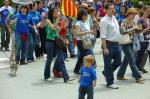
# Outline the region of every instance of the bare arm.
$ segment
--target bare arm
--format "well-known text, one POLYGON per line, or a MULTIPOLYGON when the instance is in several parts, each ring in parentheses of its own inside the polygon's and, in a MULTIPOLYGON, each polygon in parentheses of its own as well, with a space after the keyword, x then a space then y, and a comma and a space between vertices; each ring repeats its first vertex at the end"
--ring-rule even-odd
POLYGON ((93 83, 93 87, 96 87, 96 80, 94 80, 93 83))
POLYGON ((76 31, 78 36, 82 36, 88 33, 92 33, 94 31, 89 31, 81 32, 79 26, 76 26, 76 31))
POLYGON ((106 56, 107 54, 108 56, 109 52, 107 48, 106 41, 106 39, 101 39, 102 43, 102 46, 103 52, 106 56))
MULTIPOLYGON (((139 32, 143 34, 150 30, 150 26, 142 30, 142 32, 139 32)), ((138 24, 139 27, 142 28, 142 24, 138 24)))
POLYGON ((78 77, 78 81, 79 83, 81 79, 81 75, 79 75, 78 77))
POLYGON ((52 24, 50 20, 46 20, 47 25, 53 30, 57 29, 58 20, 57 19, 56 24, 52 24))

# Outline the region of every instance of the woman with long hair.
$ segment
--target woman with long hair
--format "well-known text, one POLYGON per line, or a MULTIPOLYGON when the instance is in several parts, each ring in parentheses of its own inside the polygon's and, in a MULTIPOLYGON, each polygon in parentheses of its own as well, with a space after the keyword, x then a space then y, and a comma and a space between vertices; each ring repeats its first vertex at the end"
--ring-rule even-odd
POLYGON ((56 42, 56 38, 59 38, 58 33, 58 29, 59 31, 58 25, 61 15, 57 10, 58 9, 52 8, 50 8, 48 14, 48 18, 46 20, 46 34, 47 32, 45 46, 46 47, 47 59, 45 65, 44 75, 44 79, 47 81, 52 81, 52 79, 50 75, 50 69, 54 54, 54 49, 56 53, 56 57, 57 57, 55 62, 54 64, 54 68, 59 68, 62 73, 63 77, 65 83, 71 80, 74 80, 70 78, 67 72, 65 64, 64 59, 63 49, 62 48, 58 48, 55 43, 56 42))

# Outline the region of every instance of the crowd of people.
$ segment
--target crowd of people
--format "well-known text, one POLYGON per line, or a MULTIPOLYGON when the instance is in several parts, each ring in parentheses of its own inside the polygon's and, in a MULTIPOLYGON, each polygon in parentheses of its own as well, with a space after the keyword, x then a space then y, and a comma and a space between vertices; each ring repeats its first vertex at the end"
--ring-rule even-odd
POLYGON ((101 47, 103 51, 104 66, 104 70, 102 73, 106 79, 107 87, 108 88, 116 89, 120 88, 114 83, 114 71, 119 68, 117 75, 117 80, 129 80, 124 76, 128 65, 128 63, 130 67, 132 72, 132 76, 136 79, 136 83, 144 84, 144 78, 140 72, 148 73, 144 66, 149 55, 150 58, 150 6, 146 5, 145 6, 143 2, 139 2, 137 6, 133 6, 130 0, 73 0, 74 4, 78 8, 78 13, 77 18, 73 18, 68 16, 63 16, 61 9, 62 4, 60 0, 54 2, 47 0, 38 0, 32 4, 28 5, 16 5, 16 4, 11 7, 9 4, 9 0, 4 0, 4 6, 0 8, 0 16, 1 38, 1 45, 0 50, 11 51, 10 60, 15 59, 16 63, 21 65, 25 65, 32 62, 36 59, 43 58, 45 54, 47 58, 44 71, 44 77, 45 81, 52 81, 51 74, 51 64, 55 56, 56 58, 52 71, 55 77, 62 77, 65 83, 73 80, 69 75, 67 71, 65 61, 68 56, 67 52, 69 52, 71 58, 77 57, 77 61, 74 68, 74 73, 80 75, 79 99, 84 99, 85 94, 88 93, 88 99, 93 99, 93 89, 96 85, 96 72, 95 70, 98 65, 95 58, 93 50, 96 42, 96 38, 100 38, 102 43, 101 47), (126 37, 127 42, 119 40, 119 37, 126 37), (11 48, 9 48, 10 39, 11 41, 12 39, 11 48), (74 50, 77 45, 77 55, 74 50), (122 55, 124 56, 122 61, 122 55), (123 52, 124 54, 120 53, 123 52))

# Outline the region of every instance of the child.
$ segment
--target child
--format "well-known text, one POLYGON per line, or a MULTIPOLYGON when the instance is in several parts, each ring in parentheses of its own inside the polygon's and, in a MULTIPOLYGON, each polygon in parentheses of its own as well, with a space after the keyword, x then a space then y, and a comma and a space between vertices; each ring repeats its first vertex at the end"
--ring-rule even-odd
POLYGON ((92 55, 88 55, 86 56, 85 56, 83 60, 84 64, 85 65, 81 68, 80 72, 79 83, 80 81, 79 94, 79 99, 85 99, 85 95, 87 94, 87 99, 93 99, 93 93, 94 95, 93 87, 96 87, 96 81, 97 77, 96 76, 96 72, 93 66, 92 65, 94 61, 94 59, 92 55))

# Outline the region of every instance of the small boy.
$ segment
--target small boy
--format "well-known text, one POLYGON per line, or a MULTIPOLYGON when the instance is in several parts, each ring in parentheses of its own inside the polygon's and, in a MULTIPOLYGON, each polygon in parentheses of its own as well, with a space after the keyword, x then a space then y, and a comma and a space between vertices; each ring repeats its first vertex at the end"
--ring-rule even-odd
POLYGON ((85 56, 83 60, 84 61, 84 65, 81 69, 80 72, 79 83, 80 81, 79 94, 79 99, 85 99, 85 95, 87 94, 87 99, 93 99, 93 93, 94 95, 93 87, 96 87, 96 81, 97 77, 96 76, 96 72, 93 66, 92 65, 94 61, 94 59, 92 55, 88 55, 86 56, 85 56))

